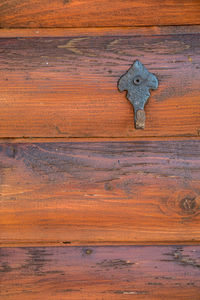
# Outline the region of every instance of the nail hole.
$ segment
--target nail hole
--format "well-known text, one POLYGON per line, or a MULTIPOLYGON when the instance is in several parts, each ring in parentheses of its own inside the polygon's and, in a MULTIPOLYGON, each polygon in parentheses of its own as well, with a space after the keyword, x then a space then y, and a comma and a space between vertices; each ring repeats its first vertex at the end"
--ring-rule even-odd
POLYGON ((89 255, 92 253, 92 250, 90 249, 86 249, 85 252, 88 256, 89 255))
POLYGON ((142 81, 140 76, 136 76, 133 81, 135 85, 139 85, 141 82, 142 81))

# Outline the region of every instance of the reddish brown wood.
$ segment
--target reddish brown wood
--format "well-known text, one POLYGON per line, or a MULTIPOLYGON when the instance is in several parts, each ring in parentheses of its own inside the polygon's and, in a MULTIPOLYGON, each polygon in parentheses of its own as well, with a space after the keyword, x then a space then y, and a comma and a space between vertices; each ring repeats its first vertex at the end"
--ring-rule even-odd
POLYGON ((183 35, 188 34, 198 34, 200 31, 200 25, 191 25, 189 26, 182 25, 178 26, 159 26, 137 27, 107 27, 83 28, 8 28, 10 29, 2 28, 0 30, 0 38, 5 38, 14 37, 12 38, 21 37, 61 37, 88 36, 90 37, 95 36, 103 36, 108 35, 117 36, 121 35, 132 36, 139 36, 144 35, 142 36, 153 35, 175 35, 179 34, 183 35))
MULTIPOLYGON (((61 138, 63 137, 58 138, 54 137, 56 138, 0 138, 0 143, 28 143, 44 143, 49 142, 53 143, 58 142, 90 142, 88 143, 95 142, 123 142, 142 141, 155 141, 155 137, 140 137, 139 140, 136 136, 136 138, 131 137, 127 138, 76 138, 61 138)), ((198 137, 194 137, 180 136, 182 137, 178 137, 178 141, 188 141, 188 139, 191 141, 198 141, 200 140, 200 136, 198 137)), ((175 136, 173 137, 156 137, 156 141, 177 141, 177 137, 175 136)))
POLYGON ((111 26, 133 26, 166 25, 179 25, 200 24, 200 4, 199 0, 173 0, 169 1, 155 0, 142 1, 130 0, 125 1, 121 0, 115 0, 113 6, 109 0, 56 0, 52 1, 34 0, 23 0, 19 1, 13 0, 2 0, 0 6, 0 26, 3 27, 88 27, 111 26))
POLYGON ((146 141, 141 142, 65 143, 1 144, 0 161, 0 189, 1 197, 0 224, 1 228, 0 241, 2 245, 10 244, 15 245, 44 243, 61 245, 65 243, 69 244, 110 243, 155 243, 200 242, 200 141, 194 141, 146 141))
POLYGON ((0 296, 5 300, 13 299, 17 300, 48 299, 68 299, 77 300, 81 299, 100 300, 138 299, 172 300, 199 300, 200 288, 200 247, 194 246, 190 247, 184 246, 144 247, 127 247, 69 247, 11 248, 0 248, 0 265, 1 287, 0 296))
POLYGON ((0 84, 1 88, 0 101, 0 137, 103 137, 107 138, 116 137, 183 136, 199 136, 200 126, 200 91, 199 86, 200 68, 200 34, 155 35, 135 36, 132 29, 132 33, 116 29, 116 31, 112 30, 110 35, 103 36, 100 32, 94 37, 94 32, 89 36, 81 30, 75 36, 52 38, 16 38, 0 39, 0 84), (146 130, 135 130, 133 124, 133 109, 130 103, 126 100, 125 93, 119 93, 117 89, 117 82, 119 78, 130 66, 135 58, 140 59, 145 66, 152 72, 156 74, 159 80, 159 89, 153 92, 149 102, 146 107, 146 130))

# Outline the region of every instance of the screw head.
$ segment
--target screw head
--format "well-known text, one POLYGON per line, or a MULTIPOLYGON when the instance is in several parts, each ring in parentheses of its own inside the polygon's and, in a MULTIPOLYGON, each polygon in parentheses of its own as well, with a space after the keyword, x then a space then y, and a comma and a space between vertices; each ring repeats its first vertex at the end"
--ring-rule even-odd
POLYGON ((133 80, 133 83, 136 85, 140 85, 142 81, 142 78, 140 76, 136 76, 133 80))

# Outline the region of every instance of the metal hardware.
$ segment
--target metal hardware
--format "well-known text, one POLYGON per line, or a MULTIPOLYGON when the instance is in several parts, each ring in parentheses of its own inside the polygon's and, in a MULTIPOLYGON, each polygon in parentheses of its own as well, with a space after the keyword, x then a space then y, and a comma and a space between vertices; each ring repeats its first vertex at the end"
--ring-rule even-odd
POLYGON ((120 92, 127 91, 127 98, 132 104, 134 108, 135 116, 135 129, 144 129, 145 125, 145 114, 144 107, 147 101, 150 96, 150 90, 154 90, 158 88, 158 80, 155 75, 149 72, 139 60, 136 60, 133 64, 125 74, 121 76, 118 82, 118 88, 120 92))

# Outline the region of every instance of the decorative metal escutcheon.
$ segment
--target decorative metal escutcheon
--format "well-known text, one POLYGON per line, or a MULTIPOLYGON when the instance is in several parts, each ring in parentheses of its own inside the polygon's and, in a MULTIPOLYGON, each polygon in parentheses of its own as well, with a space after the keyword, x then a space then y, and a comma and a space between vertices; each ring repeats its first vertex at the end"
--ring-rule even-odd
POLYGON ((135 118, 135 129, 144 129, 145 125, 145 114, 144 107, 147 101, 150 96, 150 90, 154 90, 158 88, 158 80, 154 74, 150 73, 140 61, 137 59, 125 74, 121 76, 118 82, 118 88, 120 92, 127 91, 127 99, 130 101, 134 108, 135 118))

